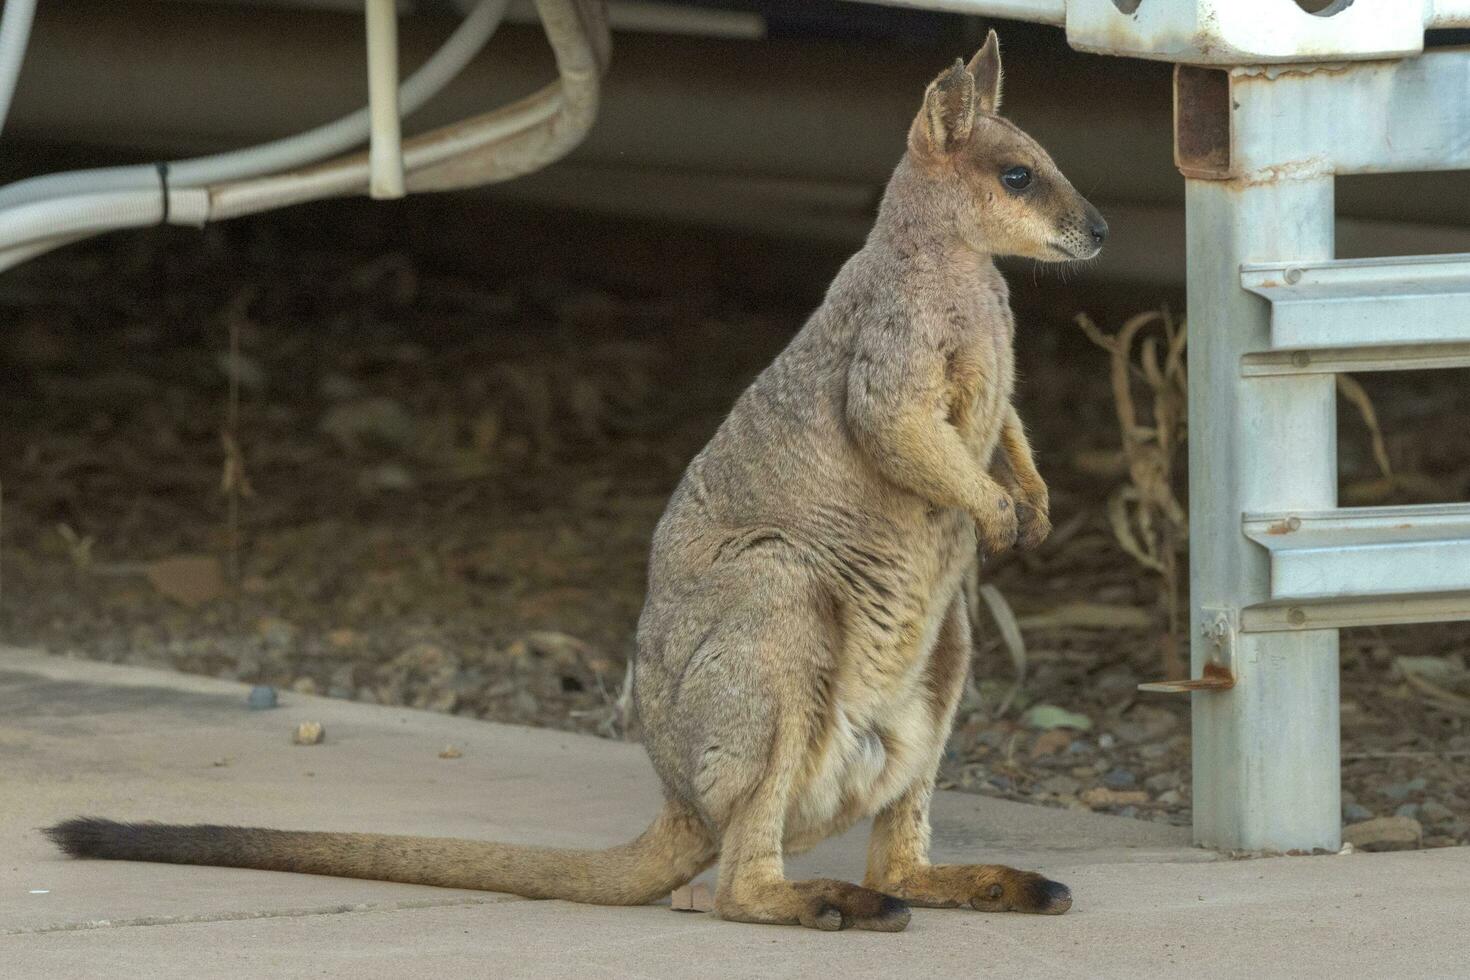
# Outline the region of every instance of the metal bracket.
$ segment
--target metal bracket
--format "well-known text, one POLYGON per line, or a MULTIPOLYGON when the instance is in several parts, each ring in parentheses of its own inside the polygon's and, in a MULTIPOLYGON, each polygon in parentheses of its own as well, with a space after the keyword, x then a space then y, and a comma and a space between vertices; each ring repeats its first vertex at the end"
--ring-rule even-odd
POLYGON ((1230 609, 1205 607, 1201 609, 1202 615, 1201 633, 1208 642, 1210 651, 1199 678, 1175 681, 1150 682, 1137 685, 1140 691, 1160 693, 1188 693, 1198 691, 1218 692, 1230 690, 1235 684, 1234 661, 1239 622, 1238 613, 1230 609))

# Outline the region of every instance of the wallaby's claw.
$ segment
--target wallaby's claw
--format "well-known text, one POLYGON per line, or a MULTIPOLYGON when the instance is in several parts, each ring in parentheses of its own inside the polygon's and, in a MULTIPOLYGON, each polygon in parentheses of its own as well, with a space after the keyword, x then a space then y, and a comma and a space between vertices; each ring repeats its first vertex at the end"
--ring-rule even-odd
POLYGON ((1021 550, 1034 550, 1044 542, 1051 532, 1052 526, 1046 510, 1029 503, 1017 501, 1017 509, 1019 526, 1018 543, 1021 550))
POLYGON ((1018 509, 1015 501, 1008 495, 1002 495, 991 512, 976 518, 978 531, 981 543, 987 554, 998 554, 1008 550, 1016 545, 1020 532, 1018 509))

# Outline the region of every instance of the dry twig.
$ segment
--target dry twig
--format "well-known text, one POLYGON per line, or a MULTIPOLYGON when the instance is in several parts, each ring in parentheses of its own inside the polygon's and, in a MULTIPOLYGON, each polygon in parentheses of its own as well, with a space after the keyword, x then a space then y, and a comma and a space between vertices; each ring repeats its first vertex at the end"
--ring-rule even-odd
POLYGON ((1187 437, 1187 380, 1184 356, 1187 332, 1165 311, 1150 311, 1130 318, 1114 336, 1103 333, 1086 315, 1079 314, 1075 321, 1088 337, 1109 355, 1111 387, 1130 481, 1116 490, 1108 502, 1108 519, 1120 547, 1143 566, 1160 574, 1167 625, 1163 654, 1165 674, 1173 679, 1184 676, 1181 642, 1183 553, 1187 536, 1187 514, 1175 491, 1176 461, 1187 437), (1134 394, 1135 383, 1141 380, 1151 394, 1148 422, 1142 421, 1134 394), (1139 337, 1148 327, 1158 327, 1159 334, 1139 337), (1135 340, 1139 351, 1134 362, 1135 340))

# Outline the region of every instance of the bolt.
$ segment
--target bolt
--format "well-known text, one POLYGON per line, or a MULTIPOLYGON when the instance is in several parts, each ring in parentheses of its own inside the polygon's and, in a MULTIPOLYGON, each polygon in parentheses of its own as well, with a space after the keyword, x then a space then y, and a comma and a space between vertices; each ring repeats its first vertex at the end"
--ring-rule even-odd
POLYGON ((1304 368, 1309 365, 1311 359, 1309 353, 1305 351, 1297 351, 1292 354, 1291 359, 1293 365, 1298 368, 1304 368))
POLYGON ((1301 279, 1303 274, 1301 269, 1296 268, 1288 268, 1285 273, 1285 279, 1288 284, 1297 284, 1301 279))
POLYGON ((1292 516, 1288 519, 1287 524, 1288 529, 1293 532, 1297 531, 1301 528, 1302 522, 1299 517, 1292 516))
POLYGON ((1289 623, 1293 626, 1301 626, 1305 624, 1307 617, 1303 609, 1298 607, 1294 607, 1289 610, 1287 617, 1289 623))

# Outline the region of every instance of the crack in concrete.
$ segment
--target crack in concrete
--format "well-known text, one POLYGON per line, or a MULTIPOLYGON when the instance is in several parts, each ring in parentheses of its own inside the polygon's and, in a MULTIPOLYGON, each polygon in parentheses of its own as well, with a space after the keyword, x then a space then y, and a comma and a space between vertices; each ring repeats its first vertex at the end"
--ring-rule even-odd
POLYGON ((130 919, 100 919, 29 928, 0 929, 0 937, 6 937, 133 927, 178 925, 280 918, 296 918, 369 912, 389 912, 447 908, 469 907, 527 900, 518 896, 498 894, 481 898, 446 899, 438 900, 430 899, 385 904, 377 903, 354 903, 310 908, 228 912, 191 915, 141 917, 130 919))

